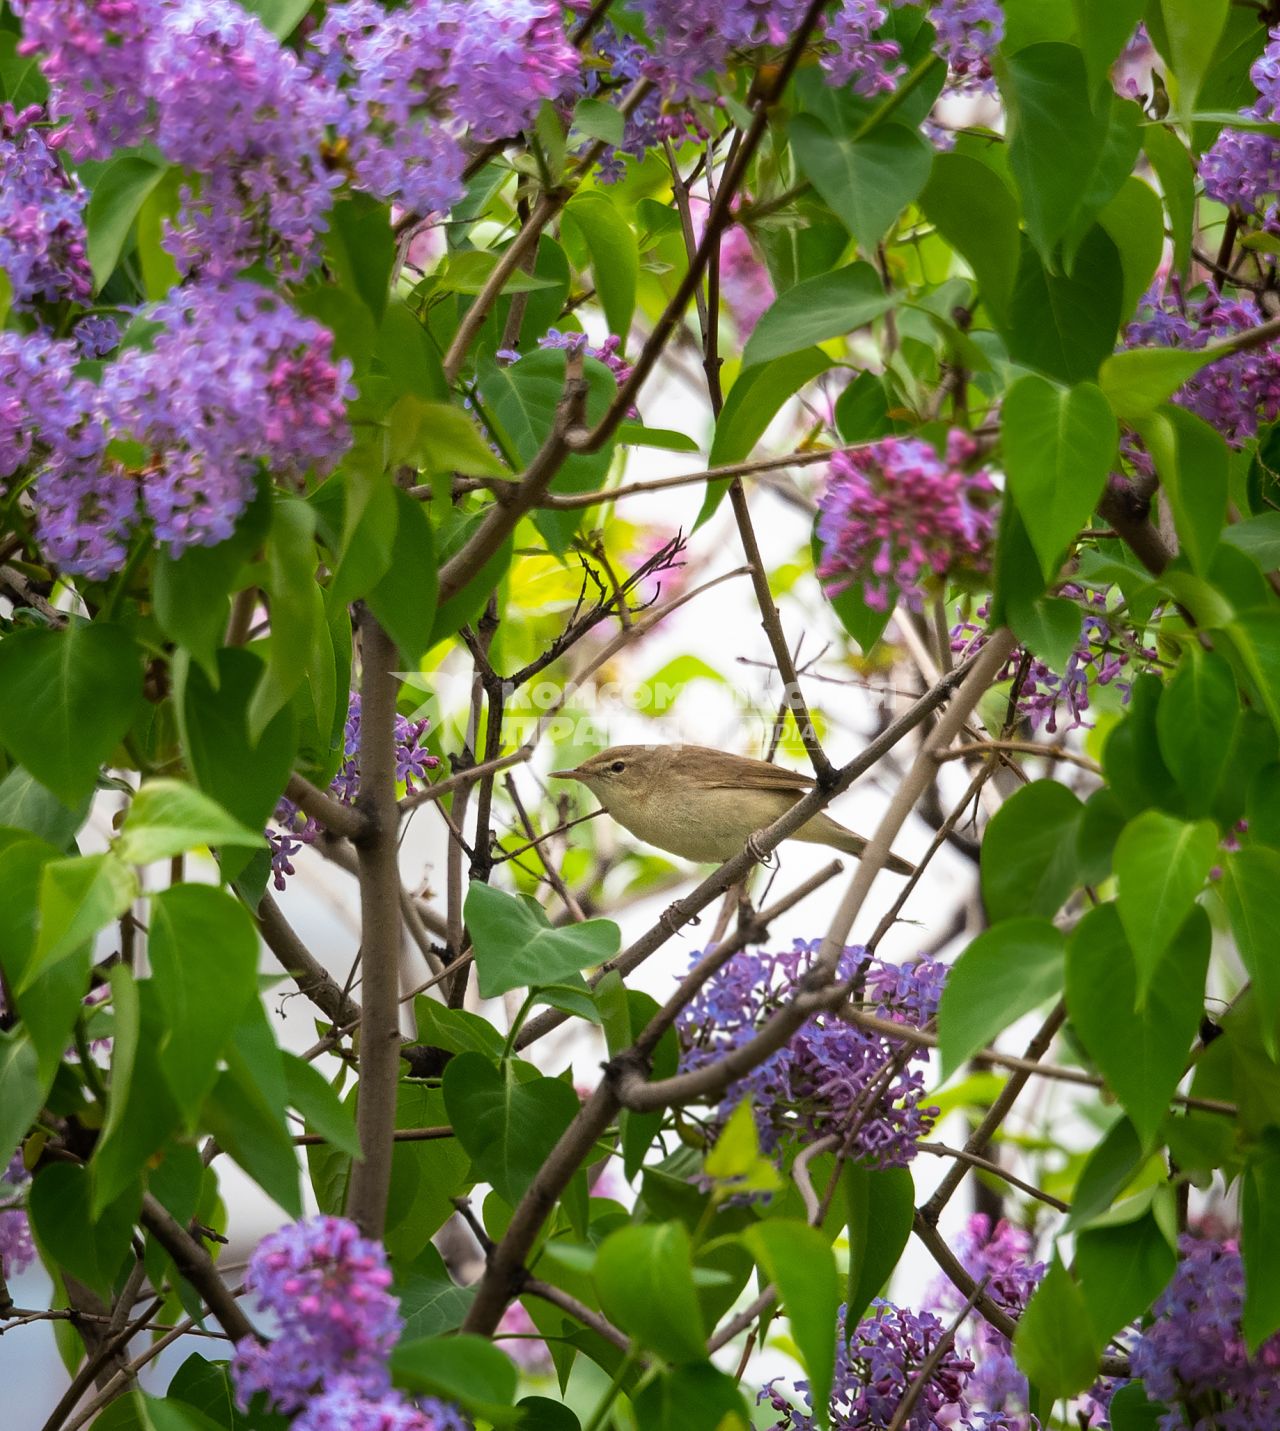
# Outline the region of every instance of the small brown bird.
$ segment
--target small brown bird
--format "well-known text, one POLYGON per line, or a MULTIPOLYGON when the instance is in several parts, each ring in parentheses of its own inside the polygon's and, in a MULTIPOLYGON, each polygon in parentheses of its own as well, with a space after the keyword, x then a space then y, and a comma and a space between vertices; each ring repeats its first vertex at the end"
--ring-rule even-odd
MULTIPOLYGON (((585 784, 613 818, 638 838, 669 853, 697 862, 723 862, 741 851, 752 833, 773 823, 813 787, 815 778, 762 761, 695 745, 669 746, 626 745, 606 749, 572 770, 550 772, 554 778, 573 779, 585 784)), ((859 857, 868 842, 820 811, 789 838, 826 845, 859 857)), ((911 875, 915 867, 892 854, 885 867, 897 874, 911 875)))

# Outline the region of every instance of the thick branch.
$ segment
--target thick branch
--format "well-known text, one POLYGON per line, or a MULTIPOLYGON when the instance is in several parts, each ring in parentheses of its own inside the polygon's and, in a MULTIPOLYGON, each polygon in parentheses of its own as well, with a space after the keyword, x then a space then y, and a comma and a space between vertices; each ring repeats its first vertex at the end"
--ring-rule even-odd
POLYGON ((145 1193, 139 1220, 172 1259, 179 1273, 195 1288, 229 1337, 236 1342, 255 1335, 253 1326, 224 1282, 208 1253, 153 1194, 145 1193))
POLYGON ((362 1004, 357 1125, 362 1153, 353 1165, 345 1211, 367 1237, 381 1238, 384 1229, 391 1170, 397 1085, 400 1071, 399 960, 402 940, 394 740, 397 648, 367 609, 360 615, 362 680, 359 807, 370 831, 357 847, 361 911, 362 1004))
POLYGON ((259 929, 266 944, 283 968, 294 980, 298 988, 333 1024, 341 1026, 355 1022, 360 1018, 360 1007, 342 988, 305 946, 285 917, 270 892, 264 892, 258 905, 257 918, 259 929))
POLYGON ((301 776, 295 773, 291 775, 285 791, 286 797, 333 834, 356 841, 366 834, 366 823, 359 809, 342 803, 301 776))

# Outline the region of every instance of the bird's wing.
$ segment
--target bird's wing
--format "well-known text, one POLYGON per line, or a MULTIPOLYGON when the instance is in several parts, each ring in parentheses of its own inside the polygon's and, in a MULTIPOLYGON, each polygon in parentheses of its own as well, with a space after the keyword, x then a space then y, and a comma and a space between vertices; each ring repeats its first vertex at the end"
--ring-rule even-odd
MULTIPOLYGON (((814 787, 814 776, 780 767, 764 761, 748 757, 737 757, 736 763, 743 768, 743 777, 749 774, 757 788, 762 787, 774 789, 780 792, 803 795, 814 787)), ((712 788, 740 788, 742 782, 728 775, 723 781, 716 780, 712 788)))

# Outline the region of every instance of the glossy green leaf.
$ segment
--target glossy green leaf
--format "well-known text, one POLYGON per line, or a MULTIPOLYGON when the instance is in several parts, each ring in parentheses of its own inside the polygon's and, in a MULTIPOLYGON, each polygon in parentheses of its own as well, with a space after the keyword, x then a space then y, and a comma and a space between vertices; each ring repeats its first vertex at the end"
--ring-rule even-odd
POLYGON ((83 798, 72 805, 65 804, 21 766, 15 766, 0 782, 0 828, 7 827, 25 830, 58 849, 67 847, 85 822, 90 806, 90 797, 83 798))
POLYGON ((1044 42, 1022 49, 1004 62, 1000 88, 1008 109, 1009 165, 1019 189, 1027 230, 1044 260, 1049 263, 1056 240, 1062 237, 1084 197, 1106 141, 1108 125, 1107 112, 1095 112, 1083 55, 1074 45, 1044 42))
POLYGON ((157 893, 151 901, 149 954, 153 979, 163 1011, 166 1035, 158 1054, 164 1075, 191 1128, 216 1079, 218 1063, 250 1001, 256 997, 258 938, 252 920, 242 905, 230 894, 208 886, 184 884, 157 893))
POLYGON ((1072 1396, 1090 1386, 1097 1377, 1098 1348, 1082 1292, 1056 1255, 1020 1319, 1013 1343, 1014 1359, 1034 1387, 1051 1400, 1072 1396))
POLYGON ((870 1169, 846 1162, 841 1172, 849 1246, 849 1269, 846 1299, 848 1325, 852 1325, 863 1316, 872 1299, 882 1293, 909 1239, 914 1215, 915 1193, 911 1172, 904 1168, 870 1169))
POLYGON ((936 156, 930 178, 920 198, 920 206, 945 239, 959 251, 973 271, 983 299, 1000 325, 1007 323, 1019 263, 1020 241, 1018 204, 1005 181, 987 165, 965 154, 941 153, 936 156))
POLYGON ((494 998, 513 989, 555 983, 570 974, 601 963, 617 952, 620 945, 620 928, 610 920, 593 919, 555 929, 542 909, 533 900, 509 894, 476 881, 472 883, 464 905, 465 920, 473 938, 480 993, 485 998, 494 998))
POLYGON ((1163 694, 1157 715, 1157 730, 1161 754, 1187 800, 1188 809, 1197 814, 1209 810, 1232 751, 1241 709, 1235 679, 1228 662, 1220 655, 1193 643, 1184 651, 1173 678, 1163 694))
POLYGON ((30 1039, 23 1030, 0 1031, 0 1154, 6 1166, 30 1127, 42 1105, 45 1089, 39 1075, 37 1054, 30 1039))
POLYGON ((1101 226, 1094 226, 1082 242, 1071 275, 1054 273, 1045 267, 1029 242, 1024 242, 1006 327, 1009 356, 1016 362, 1066 384, 1096 380, 1101 363, 1112 353, 1123 316, 1124 268, 1115 244, 1101 226))
POLYGON ((264 837, 232 817, 216 802, 193 786, 177 780, 159 778, 146 781, 132 801, 122 827, 117 852, 120 858, 135 864, 145 864, 203 847, 230 845, 256 848, 265 847, 264 837))
POLYGON ((1070 599, 1044 596, 1026 606, 1021 601, 1010 604, 1009 617, 1010 623, 1021 644, 1056 673, 1063 673, 1079 645, 1081 634, 1081 613, 1079 605, 1070 599))
POLYGON ((311 0, 242 0, 243 7, 256 15, 271 32, 281 39, 288 37, 297 26, 311 7, 311 0))
POLYGON ((1135 960, 1114 904, 1104 904, 1088 912, 1068 941, 1066 995, 1071 1022, 1083 1044, 1129 1116, 1145 1147, 1152 1143, 1167 1111, 1169 1100, 1184 1073, 1187 1057, 1202 1018, 1209 945, 1209 925, 1203 910, 1195 908, 1160 961, 1144 1007, 1136 1012, 1137 976, 1135 960))
POLYGON ((1003 920, 976 937, 956 962, 947 978, 938 1012, 938 1032, 943 1078, 949 1078, 958 1068, 1020 1018, 1062 992, 1065 973, 1065 936, 1046 918, 1015 918, 1003 920))
POLYGON ((317 558, 315 543, 315 515, 311 507, 298 498, 277 493, 273 507, 271 533, 267 545, 264 585, 269 597, 271 627, 266 668, 249 704, 247 715, 249 739, 256 744, 307 675, 308 659, 324 621, 323 600, 314 580, 317 558))
POLYGON ((1069 1232, 1087 1224, 1110 1208, 1116 1198, 1132 1180, 1147 1157, 1137 1133, 1128 1118, 1120 1117, 1090 1152, 1072 1192, 1071 1211, 1064 1229, 1069 1232))
POLYGON ((854 332, 888 311, 897 302, 869 263, 859 262, 804 281, 785 291, 764 313, 754 329, 743 354, 743 367, 749 368, 791 355, 822 341, 854 332))
POLYGON ((1226 627, 1226 633, 1246 670, 1256 685, 1263 704, 1275 727, 1280 731, 1280 614, 1268 606, 1259 610, 1238 612, 1226 627))
POLYGON ((981 852, 981 878, 983 899, 992 922, 1023 914, 1053 916, 1079 881, 1074 836, 1082 812, 1081 802, 1067 787, 1050 780, 1040 780, 1020 789, 1002 805, 987 827, 981 852))
POLYGON ((1099 388, 1088 382, 1065 390, 1031 374, 1016 382, 1005 396, 1002 427, 1006 477, 1047 580, 1055 575, 1064 552, 1095 508, 1115 459, 1118 426, 1099 388))
POLYGON ((1102 1344, 1123 1327, 1143 1315, 1168 1284, 1176 1266, 1176 1254, 1152 1213, 1148 1212, 1137 1219, 1120 1225, 1085 1229, 1077 1235, 1074 1271, 1079 1279, 1097 1343, 1102 1344))
POLYGON ((1267 573, 1280 569, 1280 512, 1266 512, 1227 527, 1222 534, 1223 542, 1239 549, 1255 561, 1262 571, 1267 573))
POLYGON ((141 655, 131 637, 121 628, 102 621, 75 622, 61 630, 23 630, 7 635, 0 645, 0 741, 20 763, 67 804, 75 804, 94 789, 101 765, 111 756, 142 707, 141 655))
POLYGON ((1280 1284, 1274 1274, 1280 1256, 1280 1137, 1273 1128, 1268 1130, 1260 1145, 1251 1152, 1244 1174, 1241 1198, 1242 1210, 1242 1250, 1245 1278, 1245 1293, 1242 1325, 1250 1352, 1254 1353, 1280 1326, 1280 1284))
POLYGON ((507 477, 512 475, 484 440, 473 423, 462 410, 447 403, 424 401, 412 394, 406 394, 395 403, 388 417, 389 460, 393 467, 408 463, 428 473, 439 474, 455 472, 461 475, 507 477))
POLYGON ((626 340, 629 333, 636 300, 636 290, 639 274, 639 252, 635 235, 615 204, 606 194, 599 191, 581 191, 564 208, 563 217, 579 229, 591 256, 591 269, 597 292, 611 332, 626 340))
POLYGON ((1186 274, 1190 262, 1195 203, 1195 163, 1173 129, 1154 125, 1147 127, 1144 136, 1144 150, 1158 178, 1173 236, 1175 264, 1179 273, 1186 274))
POLYGON ((798 114, 790 122, 789 133, 797 164, 835 214, 843 221, 865 255, 871 256, 904 209, 918 197, 928 180, 933 158, 931 149, 918 132, 896 123, 881 124, 861 138, 833 133, 822 120, 811 114, 798 114))
POLYGON ((390 1367, 394 1383, 407 1391, 434 1396, 456 1404, 497 1426, 519 1420, 513 1407, 517 1386, 517 1370, 511 1359, 488 1339, 468 1334, 401 1341, 391 1352, 390 1367))
POLYGON ((397 1276, 396 1290, 400 1300, 399 1312, 405 1323, 402 1339, 407 1340, 433 1336, 456 1330, 460 1325, 475 1295, 475 1288, 458 1286, 450 1276, 443 1258, 433 1245, 428 1244, 412 1266, 397 1276))
POLYGON ((744 1193, 772 1193, 781 1190, 782 1180, 774 1163, 762 1153, 752 1100, 749 1096, 740 1102, 725 1122, 704 1162, 704 1176, 720 1186, 712 1189, 715 1196, 735 1196, 744 1193))
POLYGON ((282 1055, 290 1105, 303 1115, 309 1130, 320 1134, 329 1144, 353 1156, 358 1156, 360 1148, 353 1115, 315 1065, 286 1051, 282 1055))
POLYGON ((403 660, 415 667, 432 644, 438 610, 438 566, 434 549, 434 535, 421 504, 402 490, 396 490, 395 498, 398 509, 398 522, 389 565, 385 575, 367 595, 368 605, 397 646, 403 660))
POLYGON ((1142 1381, 1131 1381, 1120 1387, 1110 1401, 1108 1415, 1111 1431, 1159 1431, 1165 1420, 1164 1409, 1160 1404, 1148 1401, 1142 1381))
POLYGON ((51 862, 43 868, 40 893, 40 924, 34 959, 18 987, 18 993, 31 986, 35 979, 90 940, 101 929, 124 912, 139 893, 137 878, 132 869, 111 852, 51 862))
POLYGON ((1163 957, 1190 912, 1218 856, 1218 833, 1212 821, 1186 822, 1152 809, 1131 820, 1119 837, 1113 859, 1118 882, 1117 910, 1135 960, 1137 1007, 1145 1005, 1163 957))
POLYGON ((1085 56, 1090 87, 1096 88, 1108 79, 1108 69, 1129 41, 1144 12, 1147 0, 1072 0, 1080 46, 1085 56))
POLYGON ((88 259, 93 273, 95 288, 100 290, 115 270, 144 202, 169 170, 166 165, 138 155, 120 155, 109 161, 94 183, 85 214, 88 259))
POLYGON ((704 1359, 706 1334, 694 1284, 690 1234, 681 1222, 628 1226, 608 1236, 599 1247, 593 1272, 604 1314, 618 1327, 673 1364, 704 1359))
POLYGON ((1217 44, 1227 20, 1230 0, 1158 0, 1168 44, 1168 57, 1177 81, 1176 98, 1178 113, 1185 119, 1193 110, 1203 82, 1210 69, 1217 44))
POLYGON ((1272 1056, 1280 1055, 1280 972, 1275 955, 1276 932, 1280 925, 1280 851, 1251 843, 1223 860, 1222 890, 1239 954, 1251 978, 1264 1044, 1272 1056))
POLYGON ((829 1425, 829 1406, 835 1363, 835 1328, 840 1295, 834 1256, 827 1238, 818 1230, 802 1222, 773 1218, 763 1220, 743 1236, 766 1279, 777 1287, 782 1308, 789 1321, 791 1334, 800 1352, 810 1386, 819 1426, 829 1425))
POLYGON ((1171 506, 1179 542, 1197 573, 1207 574, 1225 520, 1228 497, 1228 451, 1224 439, 1198 416, 1174 406, 1137 423, 1171 506))
POLYGON ((459 1142, 471 1157, 477 1177, 489 1182, 509 1205, 515 1206, 581 1107, 572 1087, 557 1079, 534 1076, 523 1082, 509 1061, 499 1068, 481 1054, 466 1053, 455 1056, 445 1068, 443 1087, 446 1108, 459 1142))
POLYGON ((396 243, 388 206, 359 191, 354 191, 339 199, 329 212, 325 248, 326 259, 341 287, 357 295, 369 310, 376 322, 380 322, 386 308, 396 253, 396 243))
POLYGON ((685 1431, 694 1426, 705 1427, 712 1431, 747 1431, 752 1424, 746 1403, 736 1380, 706 1360, 675 1367, 654 1377, 640 1388, 633 1402, 637 1431, 685 1431))
POLYGON ((1121 302, 1121 314, 1126 319, 1134 316, 1162 259, 1164 250, 1164 220, 1160 197, 1148 183, 1131 175, 1126 179, 1114 196, 1098 213, 1096 221, 1112 241, 1120 257, 1124 281, 1121 302))
POLYGON ((40 1171, 32 1183, 28 1205, 36 1234, 53 1261, 104 1298, 109 1296, 122 1263, 130 1253, 130 1240, 139 1200, 138 1196, 116 1200, 95 1216, 92 1204, 92 1176, 87 1168, 73 1163, 53 1163, 40 1171))

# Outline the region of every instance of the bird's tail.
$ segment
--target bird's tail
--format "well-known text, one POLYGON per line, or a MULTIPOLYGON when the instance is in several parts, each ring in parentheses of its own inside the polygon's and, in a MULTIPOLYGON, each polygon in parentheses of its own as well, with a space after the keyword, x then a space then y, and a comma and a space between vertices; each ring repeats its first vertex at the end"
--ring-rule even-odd
MULTIPOLYGON (((828 845, 855 857, 861 857, 868 843, 866 839, 843 826, 829 816, 821 814, 805 826, 797 837, 803 839, 828 845)), ((890 852, 884 867, 892 873, 904 876, 915 874, 916 866, 890 852)))

